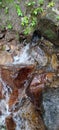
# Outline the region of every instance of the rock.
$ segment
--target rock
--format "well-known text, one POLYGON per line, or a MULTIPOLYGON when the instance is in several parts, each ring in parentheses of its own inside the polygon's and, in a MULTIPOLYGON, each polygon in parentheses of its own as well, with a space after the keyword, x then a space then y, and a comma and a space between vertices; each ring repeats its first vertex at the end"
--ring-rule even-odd
POLYGON ((55 77, 56 77, 56 74, 53 72, 47 72, 46 75, 46 80, 50 82, 52 82, 55 77))
POLYGON ((12 55, 7 52, 1 52, 0 57, 0 65, 9 64, 11 64, 13 61, 13 59, 12 55))
POLYGON ((58 130, 59 128, 59 87, 57 88, 58 87, 54 88, 48 88, 43 91, 43 98, 42 102, 43 108, 43 114, 42 114, 44 122, 46 126, 46 129, 49 130, 58 130))
POLYGON ((31 54, 34 59, 39 65, 40 66, 46 66, 48 61, 47 56, 44 51, 45 50, 43 50, 39 47, 37 46, 33 48, 31 52, 31 54))
POLYGON ((36 108, 39 108, 41 104, 42 100, 42 92, 45 86, 44 84, 46 81, 46 73, 41 73, 43 74, 35 74, 35 76, 34 76, 32 81, 29 87, 27 87, 26 91, 27 95, 31 98, 30 99, 34 104, 36 108))
POLYGON ((29 79, 30 75, 34 70, 34 65, 26 65, 28 66, 24 65, 23 66, 21 65, 13 65, 11 66, 1 66, 1 75, 2 79, 6 84, 7 85, 8 85, 12 88, 17 87, 15 88, 20 88, 24 86, 24 84, 28 77, 29 79), (5 75, 6 75, 6 76, 5 77, 5 75))
POLYGON ((14 30, 9 30, 8 32, 8 29, 5 35, 5 39, 8 43, 9 42, 15 39, 16 41, 17 37, 17 32, 14 30))
POLYGON ((5 51, 8 51, 9 53, 10 49, 9 45, 4 45, 3 48, 5 48, 5 51))
POLYGON ((5 44, 4 40, 3 42, 0 42, 0 49, 1 53, 3 51, 8 51, 9 53, 10 49, 9 44, 8 46, 6 42, 5 44))
POLYGON ((58 62, 56 54, 53 54, 52 57, 51 62, 52 68, 56 70, 58 67, 58 62))
POLYGON ((47 9, 45 13, 44 14, 43 16, 42 14, 40 21, 39 19, 39 23, 38 26, 42 34, 45 38, 49 40, 57 46, 59 46, 59 21, 57 19, 58 13, 57 15, 56 8, 54 12, 53 9, 47 9))
POLYGON ((7 130, 12 130, 10 129, 15 130, 16 126, 16 125, 12 117, 13 116, 10 116, 6 118, 6 126, 7 130))
MULTIPOLYGON (((25 130, 29 129, 30 130, 45 130, 45 127, 44 122, 43 122, 39 112, 35 110, 35 108, 32 103, 31 103, 26 95, 25 90, 25 89, 29 84, 31 81, 28 83, 27 82, 27 86, 25 83, 24 90, 22 87, 21 89, 16 87, 15 85, 14 88, 13 87, 11 92, 9 92, 10 90, 9 82, 7 78, 8 77, 6 73, 7 70, 6 69, 10 70, 10 73, 11 73, 12 69, 14 69, 14 72, 19 71, 20 73, 19 78, 20 78, 22 79, 18 79, 20 80, 19 84, 23 82, 21 81, 24 80, 28 78, 29 81, 30 76, 32 80, 31 74, 34 70, 32 69, 34 69, 33 65, 31 66, 25 66, 25 65, 20 67, 19 68, 14 66, 10 68, 10 65, 9 68, 6 66, 3 67, 2 65, 1 70, 2 68, 1 72, 1 78, 3 79, 5 78, 4 82, 3 80, 2 80, 4 87, 3 85, 5 95, 6 95, 4 100, 1 100, 0 105, 2 111, 1 115, 2 113, 2 117, 0 115, 0 120, 3 117, 4 120, 5 118, 5 121, 3 120, 5 122, 4 127, 6 124, 6 129, 9 130, 11 130, 12 127, 12 130, 20 130, 18 129, 23 130, 21 129, 25 130), (4 70, 6 70, 4 75, 6 74, 6 78, 2 76, 3 75, 2 71, 4 67, 4 70), (5 83, 6 83, 6 79, 7 81, 7 87, 5 83), (21 74, 24 72, 26 75, 21 74), (21 77, 20 75, 22 75, 22 78, 21 77), (26 72, 28 73, 25 73, 26 72)), ((13 74, 9 74, 12 76, 13 79, 13 76, 11 75, 13 74)), ((13 72, 14 76, 15 76, 15 72, 14 74, 13 72)), ((16 75, 15 79, 17 77, 16 75)), ((12 82, 12 81, 13 80, 9 81, 12 82)), ((41 82, 41 79, 40 80, 41 82)), ((3 125, 3 122, 2 123, 3 125)))
POLYGON ((54 82, 53 80, 50 87, 53 88, 58 88, 59 86, 59 78, 58 77, 54 79, 54 82))
POLYGON ((30 100, 31 102, 32 100, 32 102, 36 108, 36 109, 40 109, 41 104, 42 100, 42 94, 43 90, 49 86, 50 87, 56 88, 56 85, 58 88, 58 84, 59 82, 57 81, 54 80, 58 78, 56 74, 52 72, 46 72, 42 71, 41 73, 37 72, 36 75, 35 73, 30 84, 26 89, 26 93, 28 96, 30 100), (55 81, 55 83, 53 82, 55 81), (53 84, 54 84, 54 85, 53 86, 53 84))
POLYGON ((0 40, 0 51, 4 51, 3 45, 4 46, 6 44, 5 40, 0 40))
POLYGON ((43 122, 42 119, 39 114, 35 109, 34 107, 28 99, 29 98, 25 98, 23 104, 18 111, 19 112, 16 112, 14 116, 14 121, 15 119, 16 125, 18 127, 15 127, 19 129, 20 128, 20 130, 24 129, 25 130, 45 130, 45 127, 43 122), (18 120, 19 118, 19 122, 18 120), (17 121, 17 122, 16 123, 16 121, 17 121), (20 126, 21 127, 19 127, 19 126, 20 126))
POLYGON ((0 32, 0 39, 2 39, 5 35, 3 32, 0 32))
POLYGON ((4 98, 3 91, 3 86, 0 80, 0 100, 4 98))
POLYGON ((41 38, 41 32, 39 30, 35 30, 33 33, 31 40, 31 46, 35 46, 41 38))
POLYGON ((19 90, 15 88, 14 89, 11 94, 10 97, 8 104, 9 102, 9 108, 10 108, 17 102, 19 94, 19 90))

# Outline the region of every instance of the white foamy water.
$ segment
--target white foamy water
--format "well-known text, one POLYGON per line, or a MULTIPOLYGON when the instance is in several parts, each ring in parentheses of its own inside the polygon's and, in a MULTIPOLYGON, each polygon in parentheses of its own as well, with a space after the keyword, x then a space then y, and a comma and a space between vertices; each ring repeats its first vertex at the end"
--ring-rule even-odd
MULTIPOLYGON (((5 126, 5 118, 9 115, 10 115, 8 103, 9 97, 9 91, 8 93, 9 86, 6 87, 6 83, 5 85, 4 81, 2 81, 1 77, 0 80, 1 84, 2 82, 3 87, 3 91, 2 92, 5 97, 3 98, 5 99, 1 99, 0 104, 0 110, 2 114, 0 116, 0 127, 3 126, 5 126)), ((10 89, 10 91, 11 91, 11 90, 10 89)))
POLYGON ((29 53, 29 48, 30 50, 29 45, 28 43, 26 46, 22 48, 19 55, 15 56, 14 55, 14 60, 13 64, 33 64, 34 62, 34 60, 29 53))

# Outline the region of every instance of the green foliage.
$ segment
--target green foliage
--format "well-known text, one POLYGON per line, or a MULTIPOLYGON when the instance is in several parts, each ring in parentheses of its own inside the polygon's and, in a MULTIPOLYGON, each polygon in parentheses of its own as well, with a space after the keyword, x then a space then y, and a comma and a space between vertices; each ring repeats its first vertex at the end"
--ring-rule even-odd
POLYGON ((2 7, 2 0, 0 0, 0 7, 2 7))
POLYGON ((28 25, 29 21, 29 18, 26 16, 25 15, 22 19, 21 25, 24 26, 28 25))
POLYGON ((12 29, 13 28, 11 23, 10 22, 7 26, 8 29, 12 29))
POLYGON ((33 14, 36 15, 38 14, 38 10, 36 9, 34 9, 33 14))
POLYGON ((35 5, 35 1, 31 1, 27 3, 27 6, 31 6, 35 5))
POLYGON ((2 0, 0 0, 0 4, 2 4, 2 0))
POLYGON ((48 7, 53 7, 55 4, 55 2, 51 1, 50 3, 49 1, 48 7))
POLYGON ((16 4, 15 7, 16 7, 17 15, 19 16, 23 16, 22 12, 19 5, 16 4))
POLYGON ((4 2, 9 3, 11 3, 15 1, 13 0, 7 0, 4 2))
POLYGON ((44 0, 38 0, 39 4, 42 5, 44 4, 44 0))
POLYGON ((9 10, 9 8, 7 6, 5 9, 5 14, 8 14, 9 10))
POLYGON ((37 18, 35 17, 33 17, 31 22, 31 26, 34 27, 35 26, 37 22, 37 18))
POLYGON ((55 19, 59 20, 59 15, 55 17, 57 18, 55 19))
POLYGON ((43 12, 43 8, 41 7, 37 7, 39 8, 34 9, 33 14, 36 15, 39 13, 42 13, 43 12))
POLYGON ((30 33, 32 28, 29 26, 24 29, 24 34, 27 35, 30 33))
POLYGON ((2 4, 2 0, 0 0, 0 4, 2 4))
POLYGON ((29 2, 26 3, 26 5, 29 7, 30 10, 30 12, 29 12, 29 17, 26 15, 23 18, 21 18, 21 25, 22 25, 22 27, 24 28, 24 33, 26 35, 29 34, 31 32, 31 30, 33 30, 37 23, 37 17, 40 12, 40 14, 43 12, 43 9, 42 6, 44 2, 44 0, 41 0, 39 1, 38 6, 37 3, 34 0, 29 0, 29 2), (36 7, 37 6, 37 7, 36 7))

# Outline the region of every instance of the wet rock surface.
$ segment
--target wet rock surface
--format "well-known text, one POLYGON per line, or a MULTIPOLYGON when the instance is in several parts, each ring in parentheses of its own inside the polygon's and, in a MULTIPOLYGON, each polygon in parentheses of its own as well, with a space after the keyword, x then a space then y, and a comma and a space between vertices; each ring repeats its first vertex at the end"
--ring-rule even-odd
POLYGON ((47 88, 47 89, 43 91, 43 107, 44 111, 43 118, 46 126, 48 130, 58 130, 59 128, 59 102, 58 104, 59 100, 59 86, 57 89, 51 88, 47 88))
POLYGON ((59 5, 59 1, 58 0, 54 2, 57 2, 55 3, 55 7, 50 7, 50 9, 47 5, 47 8, 43 14, 42 15, 38 23, 38 26, 41 32, 44 37, 52 42, 57 46, 59 46, 59 20, 57 18, 59 15, 59 7, 57 9, 58 4, 59 5))
POLYGON ((59 82, 59 57, 58 59, 59 52, 59 48, 55 48, 55 46, 49 41, 45 39, 37 38, 40 36, 34 35, 33 36, 31 40, 30 44, 25 37, 25 41, 23 38, 22 44, 16 37, 17 32, 11 31, 6 30, 6 32, 1 32, 4 33, 4 37, 3 34, 0 39, 0 85, 0 129, 9 130, 54 130, 58 130, 59 128, 59 82), (33 44, 33 39, 34 39, 34 43, 33 44))

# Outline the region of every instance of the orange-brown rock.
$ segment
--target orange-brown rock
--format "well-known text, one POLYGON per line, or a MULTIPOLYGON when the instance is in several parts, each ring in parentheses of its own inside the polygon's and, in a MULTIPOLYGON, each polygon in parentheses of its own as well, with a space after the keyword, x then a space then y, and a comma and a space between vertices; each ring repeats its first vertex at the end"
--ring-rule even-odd
POLYGON ((3 99, 4 97, 2 90, 3 92, 3 86, 0 80, 0 99, 3 99))
POLYGON ((27 95, 31 98, 31 100, 35 105, 35 106, 39 107, 37 106, 40 106, 41 101, 42 97, 42 92, 44 88, 44 84, 46 80, 46 73, 41 73, 43 74, 38 75, 40 74, 36 74, 33 79, 30 85, 26 90, 27 95))
POLYGON ((15 130, 16 126, 16 125, 12 117, 13 116, 10 116, 6 118, 5 123, 6 121, 6 126, 7 130, 15 130))
POLYGON ((9 107, 12 107, 13 104, 15 104, 18 98, 18 89, 15 88, 11 94, 10 96, 9 103, 9 107))
MULTIPOLYGON (((22 99, 24 100, 26 97, 25 88, 24 87, 19 89, 17 88, 15 88, 12 92, 9 99, 8 106, 9 104, 9 109, 12 110, 16 111, 19 110, 19 106, 18 108, 19 104, 19 103, 22 104, 22 103, 20 103, 22 99)), ((20 105, 20 106, 21 106, 22 105, 20 105)))
POLYGON ((0 55, 0 65, 11 64, 13 62, 13 58, 11 54, 7 52, 1 52, 0 55))
POLYGON ((22 106, 21 108, 20 106, 19 112, 22 118, 26 120, 24 121, 27 123, 24 123, 28 125, 25 125, 25 130, 27 129, 28 130, 45 130, 44 122, 43 121, 41 117, 40 116, 40 112, 36 111, 34 106, 33 105, 29 100, 28 98, 29 97, 25 98, 25 100, 22 106))
POLYGON ((52 55, 51 64, 53 69, 56 70, 58 67, 58 62, 56 54, 54 54, 52 55))
POLYGON ((46 75, 46 80, 47 80, 51 82, 55 76, 56 76, 54 72, 47 72, 46 75))
MULTIPOLYGON (((40 107, 42 100, 42 93, 45 88, 49 85, 51 84, 49 83, 53 83, 52 82, 56 75, 54 74, 56 73, 51 72, 47 72, 39 71, 42 73, 36 73, 33 78, 31 82, 29 87, 27 87, 26 91, 27 95, 31 98, 30 99, 34 104, 37 108, 40 107)), ((50 87, 51 87, 52 86, 50 86, 50 87)))
POLYGON ((26 65, 28 66, 22 65, 24 66, 20 65, 14 65, 12 66, 1 66, 1 76, 3 80, 6 84, 7 85, 8 85, 12 88, 16 87, 17 88, 21 88, 24 84, 24 83, 30 76, 30 75, 34 70, 34 66, 32 65, 28 65, 30 66, 26 65))

